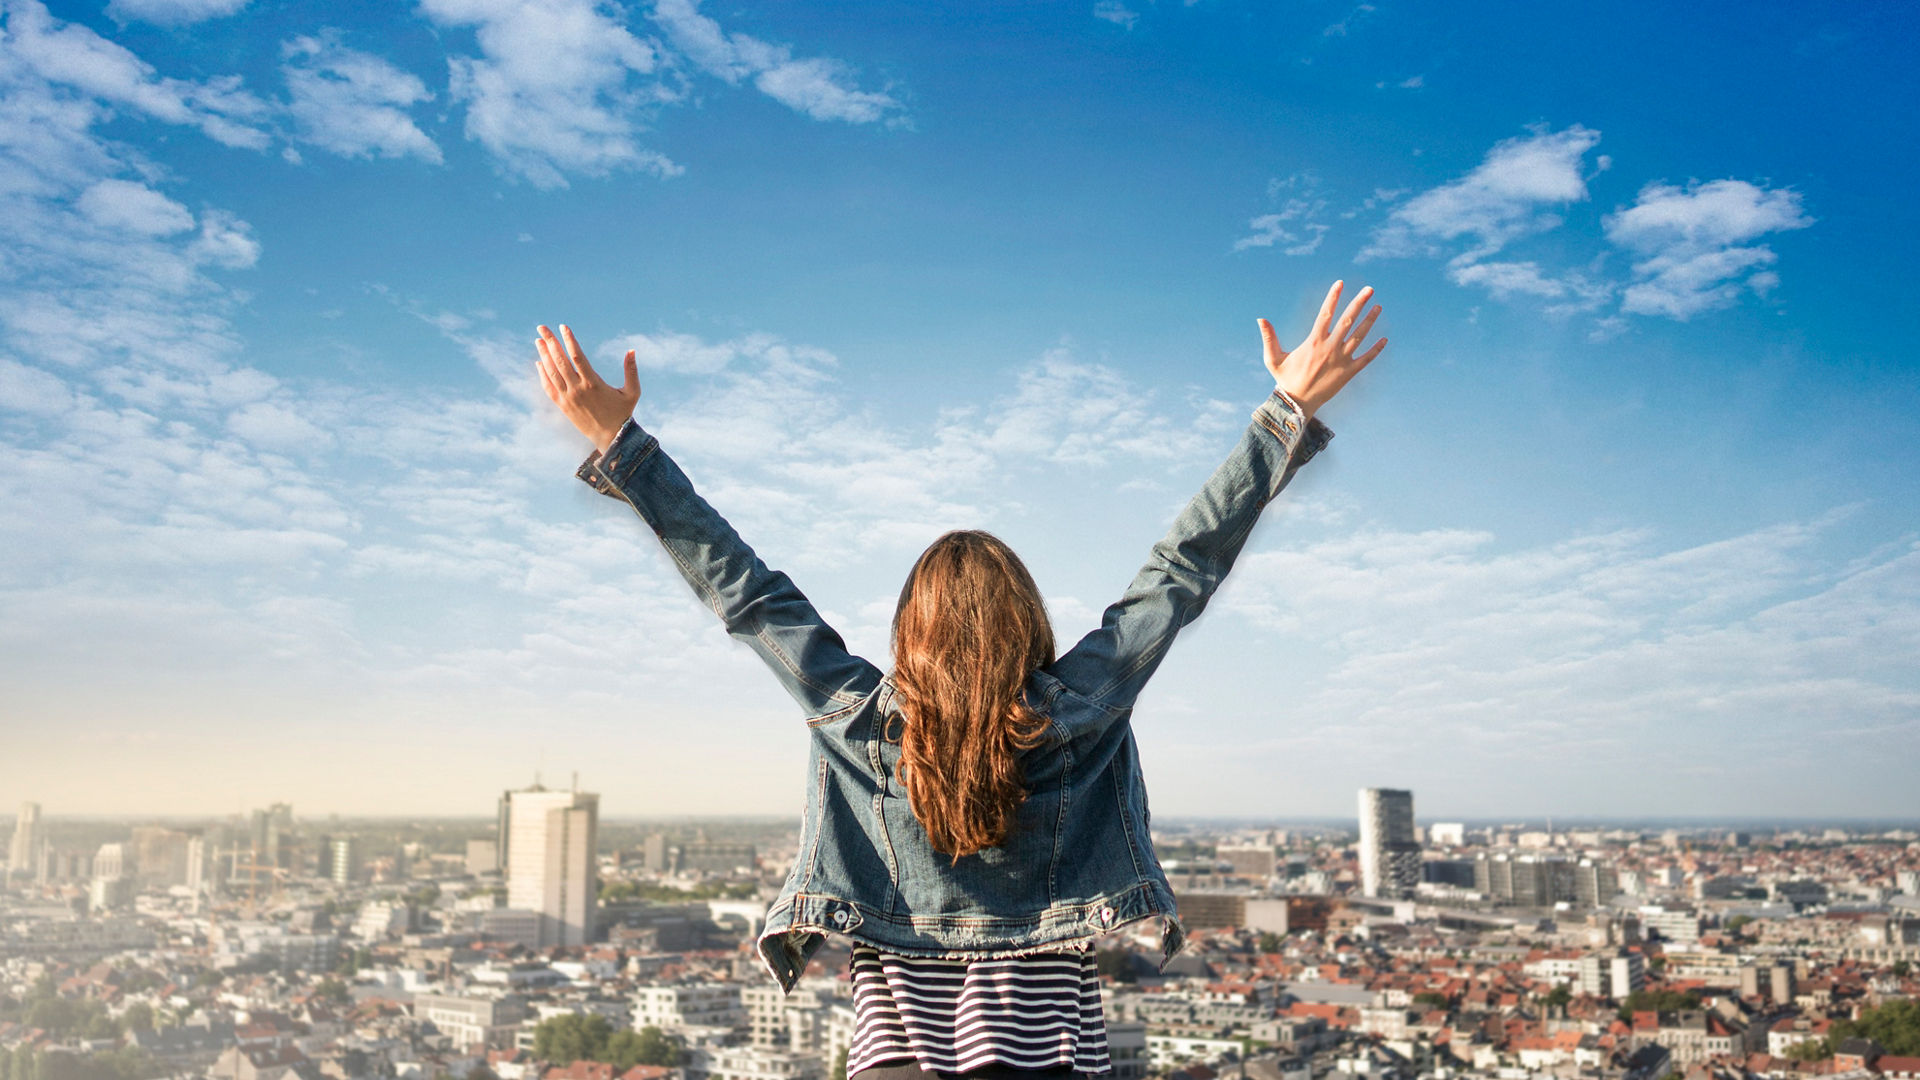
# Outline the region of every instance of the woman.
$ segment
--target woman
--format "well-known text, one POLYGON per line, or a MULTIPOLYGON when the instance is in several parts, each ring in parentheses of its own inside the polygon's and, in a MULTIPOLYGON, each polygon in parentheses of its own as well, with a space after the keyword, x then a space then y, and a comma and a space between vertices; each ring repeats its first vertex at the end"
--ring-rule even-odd
POLYGON ((1149 810, 1129 718, 1134 701, 1180 629, 1198 615, 1227 572, 1263 508, 1332 435, 1314 414, 1386 345, 1356 351, 1382 309, 1362 313, 1372 288, 1363 288, 1335 322, 1342 282, 1334 282, 1304 343, 1284 351, 1270 323, 1260 319, 1266 366, 1276 383, 1233 450, 1180 515, 1099 627, 1058 658, 1040 594, 1018 557, 988 534, 966 531, 941 536, 918 560, 902 590, 893 625, 894 670, 887 674, 851 652, 785 574, 769 570, 631 416, 640 394, 634 352, 626 353, 622 387, 598 377, 569 329, 540 328, 538 369, 546 393, 595 447, 576 475, 629 505, 650 525, 688 582, 735 636, 759 653, 805 711, 812 736, 800 852, 757 943, 765 966, 789 992, 828 932, 851 936, 857 1022, 847 1070, 865 1080, 927 1073, 1024 1076, 1107 1072, 1104 1028, 1090 948, 1095 936, 1150 917, 1162 920, 1163 965, 1184 940, 1170 888, 1151 846, 1149 810))

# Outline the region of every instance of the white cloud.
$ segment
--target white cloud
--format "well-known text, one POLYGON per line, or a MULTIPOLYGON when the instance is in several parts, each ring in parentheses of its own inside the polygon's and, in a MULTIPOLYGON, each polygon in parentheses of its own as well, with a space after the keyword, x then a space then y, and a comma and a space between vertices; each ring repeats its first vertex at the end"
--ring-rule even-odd
POLYGON ((1357 206, 1341 212, 1339 216, 1343 219, 1351 219, 1362 213, 1369 212, 1379 206, 1392 201, 1405 194, 1410 189, 1402 188, 1375 188, 1373 192, 1357 206))
POLYGON ((1487 770, 1522 761, 1541 778, 1536 787, 1582 789, 1577 773, 1622 768, 1658 779, 1667 767, 1644 758, 1645 738, 1659 738, 1671 759, 1722 748, 1735 736, 1753 757, 1806 753, 1806 731, 1857 732, 1848 754, 1867 746, 1908 757, 1920 739, 1920 685, 1907 658, 1920 648, 1920 545, 1905 543, 1856 561, 1821 556, 1843 514, 1779 525, 1689 547, 1661 548, 1645 531, 1580 535, 1538 547, 1502 549, 1490 533, 1455 530, 1403 532, 1372 530, 1245 556, 1220 606, 1279 634, 1309 634, 1323 646, 1323 676, 1300 688, 1297 712, 1319 723, 1266 749, 1309 747, 1331 768, 1343 768, 1353 746, 1393 747, 1393 761, 1374 760, 1374 771, 1471 755, 1487 770))
POLYGON ((417 157, 432 163, 442 162, 441 150, 412 120, 406 109, 433 98, 421 80, 378 57, 341 45, 336 32, 324 31, 317 36, 300 36, 282 44, 282 72, 292 98, 287 110, 304 141, 344 157, 417 157))
POLYGON ((251 225, 229 212, 212 208, 203 214, 201 233, 187 251, 196 261, 210 263, 229 269, 242 269, 253 266, 257 262, 260 252, 260 244, 253 238, 251 225))
POLYGON ((1602 219, 1609 240, 1639 256, 1632 269, 1636 280, 1623 291, 1622 310, 1629 313, 1663 315, 1682 320, 1702 312, 1731 305, 1740 294, 1742 274, 1750 290, 1763 295, 1778 284, 1778 275, 1767 269, 1778 258, 1768 246, 1752 242, 1769 233, 1804 228, 1814 222, 1803 210, 1799 193, 1789 189, 1765 189, 1741 180, 1725 179, 1703 183, 1691 182, 1683 188, 1656 182, 1642 188, 1634 204, 1602 219))
POLYGON ((123 47, 78 24, 57 22, 39 0, 7 0, 7 33, 3 47, 7 56, 46 81, 77 89, 108 104, 130 108, 165 122, 196 127, 226 145, 257 149, 266 147, 270 137, 257 125, 269 111, 265 103, 243 90, 238 76, 224 76, 201 82, 161 77, 148 64, 123 47))
POLYGON ((844 62, 829 58, 793 58, 791 46, 767 42, 746 34, 726 32, 716 21, 700 13, 697 0, 658 0, 651 15, 674 47, 704 72, 735 85, 750 76, 756 88, 783 104, 814 119, 866 123, 898 118, 904 106, 887 92, 858 90, 853 84, 853 72, 844 62))
MULTIPOLYGON (((1557 228, 1563 221, 1553 208, 1588 198, 1584 159, 1600 134, 1577 124, 1555 133, 1537 125, 1529 136, 1502 141, 1466 176, 1420 193, 1400 203, 1376 229, 1358 258, 1443 255, 1447 244, 1464 239, 1469 246, 1448 258, 1447 275, 1455 284, 1486 289, 1496 300, 1525 296, 1557 301, 1542 307, 1552 317, 1594 313, 1619 297, 1618 314, 1597 317, 1586 336, 1593 343, 1612 339, 1625 329, 1624 314, 1661 315, 1679 319, 1733 304, 1745 289, 1762 296, 1778 286, 1774 251, 1755 240, 1773 232, 1808 227, 1814 220, 1802 210, 1799 193, 1727 179, 1678 187, 1656 182, 1642 188, 1634 204, 1601 218, 1607 240, 1635 255, 1629 282, 1598 278, 1599 258, 1585 271, 1556 272, 1534 260, 1491 260, 1494 255, 1521 238, 1557 228)), ((1595 170, 1611 168, 1611 157, 1598 155, 1595 170)), ((1259 232, 1241 244, 1273 243, 1259 232)))
POLYGON ((1529 296, 1560 301, 1542 307, 1542 313, 1555 318, 1591 312, 1608 303, 1617 288, 1614 284, 1577 271, 1567 271, 1556 277, 1550 276, 1534 261, 1467 262, 1457 258, 1447 265, 1448 279, 1461 286, 1484 288, 1494 299, 1507 300, 1517 296, 1529 296))
POLYGON ((1286 255, 1306 255, 1317 251, 1330 226, 1317 220, 1325 211, 1327 200, 1318 194, 1318 179, 1310 172, 1294 173, 1283 179, 1271 178, 1266 189, 1269 200, 1278 199, 1284 192, 1297 191, 1301 194, 1288 196, 1279 211, 1256 216, 1249 221, 1251 233, 1236 240, 1232 249, 1237 252, 1253 248, 1265 248, 1280 245, 1286 255))
POLYGON ((1450 270, 1449 278, 1459 285, 1485 287, 1496 299, 1504 299, 1516 293, 1547 297, 1558 297, 1565 294, 1566 286, 1561 282, 1545 277, 1534 261, 1511 262, 1464 263, 1450 270))
POLYGON ((618 381, 618 365, 627 350, 635 351, 637 364, 643 370, 660 370, 696 374, 715 374, 744 351, 755 351, 765 347, 766 342, 749 339, 738 342, 709 343, 693 335, 681 333, 665 332, 656 334, 629 334, 612 339, 595 350, 595 355, 601 362, 604 376, 611 381, 618 381))
POLYGON ((450 58, 451 96, 467 105, 466 133, 489 150, 502 172, 544 188, 566 187, 568 174, 600 178, 616 171, 637 170, 668 178, 684 170, 663 155, 640 145, 637 137, 646 109, 677 99, 677 94, 659 81, 660 57, 654 46, 635 37, 620 20, 618 10, 590 0, 422 0, 422 13, 441 27, 473 27, 481 55, 450 58))
POLYGON ((1360 3, 1338 21, 1325 27, 1322 33, 1323 38, 1347 36, 1354 25, 1373 13, 1376 9, 1375 5, 1368 3, 1360 3))
POLYGON ((1290 219, 1286 212, 1256 216, 1248 222, 1251 233, 1236 240, 1232 250, 1239 251, 1257 247, 1264 248, 1282 244, 1284 255, 1307 255, 1317 250, 1329 226, 1319 223, 1306 223, 1297 227, 1301 230, 1313 234, 1304 240, 1299 234, 1284 225, 1290 219))
POLYGON ((884 119, 901 108, 899 102, 886 93, 857 90, 847 85, 851 77, 849 68, 840 61, 822 58, 786 61, 759 73, 754 80, 755 87, 781 103, 816 120, 837 120, 853 123, 868 123, 884 119))
POLYGON ((1139 20, 1139 13, 1128 7, 1120 0, 1100 0, 1094 5, 1093 12, 1094 17, 1118 25, 1127 30, 1133 29, 1139 20))
POLYGON ((1585 154, 1599 141, 1600 133, 1577 124, 1556 133, 1536 127, 1530 135, 1501 141, 1467 175, 1416 195, 1399 204, 1376 230, 1359 258, 1440 254, 1440 244, 1464 237, 1474 245, 1459 258, 1469 263, 1492 255, 1517 238, 1558 227, 1562 219, 1548 208, 1587 199, 1587 190, 1581 167, 1585 154))
POLYGON ((979 419, 958 418, 949 425, 955 433, 978 425, 978 432, 965 436, 1010 461, 1102 466, 1120 460, 1170 463, 1193 460, 1217 444, 1223 434, 1244 424, 1239 405, 1208 399, 1190 403, 1190 414, 1177 419, 1157 409, 1151 392, 1140 389, 1113 369, 1076 359, 1068 348, 1056 348, 1019 374, 1015 394, 996 403, 979 419))
POLYGON ((193 217, 185 207, 141 183, 108 177, 97 182, 81 193, 75 204, 78 210, 95 224, 103 228, 157 237, 185 231, 193 227, 193 217))
POLYGON ((234 14, 246 6, 249 0, 110 0, 106 13, 120 21, 141 21, 167 26, 185 25, 234 14))

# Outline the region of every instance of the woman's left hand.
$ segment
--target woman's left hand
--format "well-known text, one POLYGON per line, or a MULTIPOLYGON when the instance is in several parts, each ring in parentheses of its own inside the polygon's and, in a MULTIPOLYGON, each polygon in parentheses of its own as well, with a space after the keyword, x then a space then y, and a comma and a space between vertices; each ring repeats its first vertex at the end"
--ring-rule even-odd
POLYGON ((563 324, 558 337, 545 324, 537 328, 540 335, 536 342, 540 357, 536 363, 544 389, 570 422, 604 454, 632 414, 641 395, 635 352, 629 349, 624 358, 624 383, 617 388, 604 381, 594 370, 569 327, 563 324))

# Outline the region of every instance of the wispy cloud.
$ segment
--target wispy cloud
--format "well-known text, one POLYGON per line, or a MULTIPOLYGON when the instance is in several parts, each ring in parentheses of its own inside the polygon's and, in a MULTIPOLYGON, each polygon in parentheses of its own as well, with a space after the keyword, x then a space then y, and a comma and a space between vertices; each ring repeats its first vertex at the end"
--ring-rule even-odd
POLYGON ((1117 25, 1127 30, 1133 30, 1139 19, 1139 13, 1120 0, 1100 0, 1093 7, 1094 17, 1117 25))
POLYGON ((107 9, 108 15, 119 21, 142 21, 165 26, 187 25, 234 14, 247 6, 249 0, 110 0, 107 9))
MULTIPOLYGON (((1797 192, 1726 179, 1676 186, 1655 182, 1644 185, 1634 203, 1601 217, 1605 240, 1634 257, 1629 280, 1603 274, 1604 250, 1584 268, 1555 269, 1536 259, 1493 259, 1527 237, 1557 229, 1564 223, 1560 208, 1589 199, 1586 155, 1599 141, 1600 133, 1576 124, 1557 133, 1537 125, 1529 135, 1501 141, 1467 175, 1414 195, 1395 206, 1356 258, 1445 257, 1447 278, 1460 286, 1484 289, 1496 299, 1537 298, 1546 316, 1595 315, 1587 340, 1607 341, 1626 329, 1625 315, 1656 315, 1680 319, 1733 304, 1744 289, 1762 297, 1778 284, 1775 252, 1756 241, 1767 234, 1811 226, 1797 192), (1618 299, 1613 312, 1598 315, 1618 299)), ((1595 172, 1611 168, 1611 158, 1599 154, 1594 163, 1595 172)))
POLYGON ((1282 201, 1281 210, 1256 216, 1247 224, 1251 231, 1233 243, 1233 251, 1279 246, 1286 255, 1307 255, 1317 251, 1330 226, 1317 219, 1326 212, 1327 200, 1318 193, 1318 180, 1310 173, 1295 173, 1284 179, 1276 178, 1269 181, 1267 195, 1270 202, 1282 201))
MULTIPOLYGON (((1283 740, 1288 754, 1312 748, 1316 759, 1341 769, 1355 746, 1392 747, 1392 761, 1376 758, 1370 774, 1404 775, 1409 763, 1458 759, 1464 753, 1525 769, 1536 792, 1584 790, 1588 771, 1624 769, 1633 786, 1659 785, 1673 761, 1738 742, 1751 757, 1806 756, 1840 767, 1806 742, 1808 731, 1849 732, 1855 742, 1904 759, 1920 750, 1920 687, 1908 659, 1920 645, 1920 546, 1909 541, 1860 560, 1821 554, 1844 514, 1777 525, 1694 546, 1664 547, 1646 530, 1585 534, 1534 547, 1508 547, 1486 532, 1364 530, 1287 550, 1263 550, 1246 556, 1220 606, 1274 632, 1323 642, 1324 678, 1300 690, 1294 714, 1309 719, 1283 740), (1649 738, 1663 740, 1665 761, 1645 757, 1649 738)), ((1708 792, 1689 803, 1715 806, 1708 792)))
POLYGON ((292 98, 287 110, 303 141, 344 157, 417 157, 438 165, 443 159, 439 148, 415 123, 406 110, 433 97, 420 79, 375 56, 345 46, 337 32, 325 31, 317 35, 297 37, 282 44, 282 72, 292 98))
POLYGON ((271 139, 260 123, 270 111, 265 102, 243 89, 237 75, 198 81, 163 77, 129 50, 76 23, 58 23, 39 0, 7 0, 4 49, 8 58, 45 82, 73 88, 109 106, 125 108, 167 123, 196 127, 218 141, 233 146, 260 149, 271 139))
POLYGON ((1396 206, 1359 255, 1360 259, 1442 254, 1445 245, 1464 238, 1470 246, 1455 258, 1462 264, 1489 257, 1519 238, 1556 228, 1563 220, 1554 208, 1588 198, 1582 159, 1599 140, 1600 133, 1576 124, 1557 133, 1538 128, 1527 136, 1503 140, 1488 152, 1481 163, 1461 178, 1421 192, 1396 206))
POLYGON ((638 137, 647 108, 679 99, 680 94, 658 78, 662 60, 655 46, 632 35, 614 10, 594 0, 423 0, 421 11, 441 27, 472 27, 479 47, 479 56, 452 56, 449 61, 452 97, 466 105, 466 133, 490 151, 502 172, 544 188, 566 187, 568 174, 600 178, 618 170, 637 170, 667 177, 683 171, 663 154, 641 146, 638 137))
POLYGON ((904 118, 902 103, 885 91, 860 90, 854 83, 853 72, 845 62, 827 57, 796 58, 791 47, 723 29, 717 22, 699 11, 697 0, 657 0, 651 18, 665 31, 672 46, 706 73, 733 84, 750 79, 757 89, 784 105, 814 119, 864 123, 904 118))
POLYGON ((1815 220, 1803 211, 1799 193, 1789 189, 1767 189, 1744 181, 1724 179, 1678 187, 1656 182, 1642 187, 1634 204, 1607 216, 1603 222, 1608 239, 1636 255, 1632 270, 1635 280, 1624 288, 1621 309, 1628 313, 1670 316, 1680 320, 1734 303, 1743 286, 1762 296, 1779 282, 1776 274, 1768 269, 1778 258, 1768 245, 1753 243, 1767 234, 1809 227, 1815 220))
POLYGON ((1341 37, 1348 36, 1354 27, 1376 11, 1376 6, 1370 3, 1359 3, 1339 20, 1323 28, 1322 38, 1341 37))

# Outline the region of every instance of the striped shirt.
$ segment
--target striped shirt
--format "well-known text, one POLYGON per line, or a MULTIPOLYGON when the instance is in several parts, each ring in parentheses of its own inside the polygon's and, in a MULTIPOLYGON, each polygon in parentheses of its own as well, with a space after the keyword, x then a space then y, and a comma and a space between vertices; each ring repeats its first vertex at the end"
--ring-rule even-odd
POLYGON ((1087 1075, 1109 1072, 1110 1065, 1096 964, 1092 952, 1042 954, 1006 959, 935 959, 898 956, 856 943, 851 961, 856 1027, 845 1067, 849 1076, 872 1066, 916 1060, 924 1069, 958 1073, 993 1063, 1024 1069, 1070 1068, 1087 1075))

